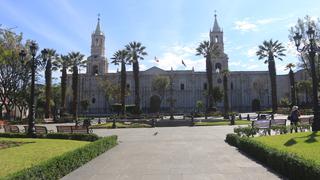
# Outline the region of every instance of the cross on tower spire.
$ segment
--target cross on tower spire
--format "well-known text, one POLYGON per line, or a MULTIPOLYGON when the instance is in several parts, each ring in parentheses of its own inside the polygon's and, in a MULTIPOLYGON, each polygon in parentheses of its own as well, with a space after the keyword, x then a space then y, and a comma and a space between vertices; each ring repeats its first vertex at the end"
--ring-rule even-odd
POLYGON ((95 32, 95 34, 99 35, 102 34, 100 27, 100 13, 98 13, 98 20, 95 32))
POLYGON ((217 13, 216 15, 217 11, 215 9, 214 12, 215 13, 214 16, 215 17, 214 21, 214 25, 212 31, 220 32, 221 31, 219 25, 218 24, 217 17, 217 13))

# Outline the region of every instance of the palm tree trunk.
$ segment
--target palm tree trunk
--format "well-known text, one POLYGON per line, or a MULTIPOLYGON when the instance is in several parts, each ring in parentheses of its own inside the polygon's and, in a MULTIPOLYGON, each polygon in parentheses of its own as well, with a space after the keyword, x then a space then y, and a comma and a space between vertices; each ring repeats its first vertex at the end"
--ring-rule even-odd
POLYGON ((291 97, 291 106, 294 107, 292 106, 296 105, 297 102, 296 101, 295 83, 294 74, 292 70, 293 69, 290 69, 289 74, 290 81, 291 97))
POLYGON ((139 88, 140 90, 139 85, 139 64, 137 60, 135 60, 135 62, 133 64, 133 72, 135 84, 135 103, 136 113, 139 113, 140 111, 140 97, 139 88))
POLYGON ((60 116, 63 117, 65 113, 65 111, 66 105, 65 107, 66 99, 66 93, 67 77, 67 68, 64 66, 62 69, 61 84, 61 101, 60 116))
POLYGON ((78 111, 77 109, 78 103, 78 98, 77 100, 78 96, 78 70, 77 66, 73 66, 72 84, 73 96, 73 101, 72 108, 73 118, 76 123, 77 126, 78 124, 78 113, 77 115, 78 111))
POLYGON ((224 75, 223 78, 224 96, 224 114, 226 120, 228 117, 229 108, 228 93, 228 80, 227 75, 224 75))
POLYGON ((51 81, 52 77, 52 66, 51 59, 50 57, 47 61, 45 73, 46 88, 45 89, 46 102, 45 107, 45 118, 50 118, 51 116, 51 87, 52 79, 51 81))
POLYGON ((273 57, 271 60, 269 57, 268 69, 269 67, 269 73, 271 84, 271 89, 272 105, 272 111, 274 114, 277 110, 277 94, 276 77, 276 70, 275 63, 273 57))
POLYGON ((126 114, 125 113, 125 99, 126 83, 126 69, 124 61, 122 59, 121 66, 121 107, 122 105, 121 110, 122 115, 126 114))
POLYGON ((209 102, 208 109, 211 109, 213 106, 213 87, 212 70, 212 64, 210 58, 210 56, 207 56, 206 59, 206 71, 208 83, 208 96, 209 102))

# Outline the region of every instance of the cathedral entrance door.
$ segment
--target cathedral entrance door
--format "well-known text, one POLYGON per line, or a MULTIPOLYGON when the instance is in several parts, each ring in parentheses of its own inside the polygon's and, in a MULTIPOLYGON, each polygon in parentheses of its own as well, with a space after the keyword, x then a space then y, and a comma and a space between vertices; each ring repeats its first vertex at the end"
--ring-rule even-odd
POLYGON ((154 95, 150 97, 150 112, 152 113, 156 113, 160 111, 160 107, 161 101, 160 97, 158 95, 154 95))

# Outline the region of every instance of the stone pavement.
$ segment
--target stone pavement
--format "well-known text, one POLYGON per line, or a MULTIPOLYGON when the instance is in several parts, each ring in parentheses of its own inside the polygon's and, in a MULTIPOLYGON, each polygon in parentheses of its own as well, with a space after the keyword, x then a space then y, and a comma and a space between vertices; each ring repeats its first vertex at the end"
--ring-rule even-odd
POLYGON ((230 126, 215 126, 213 127, 177 127, 155 128, 119 129, 99 129, 94 132, 101 136, 106 136, 116 134, 119 138, 119 145, 96 158, 63 178, 63 180, 94 179, 119 180, 189 180, 242 179, 248 180, 251 179, 279 179, 281 178, 263 166, 250 159, 237 151, 234 147, 230 146, 224 142, 225 135, 234 129, 230 126))

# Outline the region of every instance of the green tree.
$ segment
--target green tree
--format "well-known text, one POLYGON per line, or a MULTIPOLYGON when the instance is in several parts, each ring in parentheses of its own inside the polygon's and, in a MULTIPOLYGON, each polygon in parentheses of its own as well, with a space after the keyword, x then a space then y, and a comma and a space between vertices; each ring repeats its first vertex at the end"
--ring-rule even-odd
POLYGON ((86 100, 83 100, 80 102, 82 110, 85 111, 87 111, 90 104, 89 100, 85 99, 86 100))
POLYGON ((116 65, 121 64, 121 78, 120 89, 121 95, 120 99, 121 107, 121 112, 123 116, 125 113, 125 103, 126 85, 126 64, 127 64, 129 60, 128 51, 124 50, 119 50, 115 52, 112 58, 113 59, 112 63, 116 65))
POLYGON ((306 102, 308 104, 310 102, 312 89, 312 84, 310 80, 301 80, 303 81, 298 81, 297 84, 296 88, 298 93, 304 93, 306 102))
POLYGON ((203 101, 199 100, 196 102, 197 113, 198 112, 199 113, 203 110, 204 106, 204 105, 203 101))
MULTIPOLYGON (((28 101, 27 96, 22 96, 22 94, 26 94, 27 88, 29 84, 30 76, 29 71, 30 73, 30 63, 26 63, 22 62, 19 56, 20 50, 24 49, 28 50, 27 46, 29 42, 28 40, 24 45, 22 42, 22 34, 17 34, 7 29, 2 29, 0 26, 0 95, 1 107, 4 107, 6 111, 6 119, 10 119, 10 115, 13 108, 19 104, 18 102, 24 101, 28 101)), ((29 55, 26 59, 30 59, 29 55)))
POLYGON ((146 56, 147 54, 146 50, 145 52, 146 47, 141 44, 140 42, 134 42, 136 41, 132 42, 130 42, 127 46, 126 44, 126 49, 128 52, 130 58, 130 62, 132 63, 133 68, 133 72, 135 84, 135 104, 136 112, 140 112, 140 93, 139 74, 139 60, 143 60, 145 58, 142 56, 146 56))
POLYGON ((256 54, 259 58, 259 60, 263 59, 267 59, 263 62, 268 65, 268 67, 271 84, 271 88, 272 106, 272 110, 274 114, 277 110, 277 94, 276 75, 276 70, 275 59, 283 60, 282 59, 282 57, 285 56, 284 51, 286 51, 286 50, 282 44, 277 41, 273 41, 272 39, 268 41, 264 41, 262 45, 259 45, 259 49, 256 53, 256 54))
MULTIPOLYGON (((279 103, 280 103, 281 106, 285 107, 289 107, 290 106, 290 102, 288 98, 286 97, 282 98, 281 98, 279 103)), ((291 104, 292 104, 292 103, 291 102, 291 104)))
POLYGON ((159 96, 160 94, 161 100, 162 100, 164 96, 166 90, 168 89, 170 80, 169 77, 165 76, 157 75, 159 76, 154 77, 154 79, 152 81, 152 90, 156 92, 159 96))
MULTIPOLYGON (((121 90, 120 85, 112 82, 108 79, 101 79, 99 82, 100 89, 101 87, 103 91, 104 91, 106 100, 109 108, 112 110, 112 107, 111 102, 115 103, 119 103, 121 100, 121 90)), ((129 93, 128 89, 126 89, 126 95, 125 93, 126 97, 129 93)))
POLYGON ((202 55, 206 60, 206 72, 208 84, 208 96, 209 102, 208 109, 211 109, 213 106, 214 99, 213 90, 213 86, 212 71, 213 67, 212 66, 211 57, 212 53, 211 46, 209 41, 204 41, 200 43, 196 50, 197 51, 196 55, 198 56, 202 55))
POLYGON ((84 58, 84 55, 79 52, 72 52, 68 54, 71 61, 72 67, 72 91, 73 97, 72 106, 72 110, 73 118, 76 123, 77 126, 78 124, 78 83, 79 79, 78 68, 83 67, 84 67, 86 62, 83 58, 84 58))
POLYGON ((221 102, 223 97, 223 91, 218 87, 213 87, 213 96, 214 104, 218 103, 216 102, 221 102))
POLYGON ((51 110, 52 92, 52 61, 57 58, 58 54, 57 56, 56 50, 52 49, 47 49, 47 55, 44 56, 44 53, 42 56, 43 61, 45 64, 45 95, 46 99, 45 108, 45 118, 50 118, 52 115, 51 110))
POLYGON ((227 70, 223 70, 222 72, 223 78, 223 90, 224 94, 223 92, 224 96, 224 118, 226 119, 228 118, 229 108, 228 87, 228 79, 230 72, 229 74, 229 70, 225 69, 227 70))
MULTIPOLYGON (((309 42, 307 33, 306 33, 310 25, 315 31, 315 42, 318 43, 320 42, 320 19, 314 20, 309 16, 307 15, 303 18, 298 18, 297 24, 289 29, 289 39, 293 44, 294 42, 294 38, 293 38, 298 31, 302 36, 301 41, 301 46, 307 46, 309 42)), ((302 53, 299 53, 299 60, 298 67, 301 68, 306 69, 309 74, 312 78, 311 69, 309 55, 308 51, 302 51, 302 53)), ((320 78, 320 59, 318 54, 316 54, 315 62, 316 66, 316 73, 319 80, 320 78)))
POLYGON ((61 105, 61 85, 59 84, 54 84, 52 87, 52 112, 54 121, 57 121, 58 110, 60 109, 61 105))
POLYGON ((295 79, 293 70, 292 70, 295 66, 296 65, 292 63, 288 63, 290 64, 287 64, 285 70, 288 70, 289 68, 289 79, 290 83, 291 99, 291 105, 292 107, 297 104, 296 99, 296 90, 295 79))
POLYGON ((53 60, 53 70, 56 71, 60 69, 61 73, 61 98, 60 111, 60 115, 62 118, 65 114, 66 106, 66 100, 67 82, 67 72, 71 65, 71 61, 70 56, 66 55, 60 55, 60 57, 53 60))

